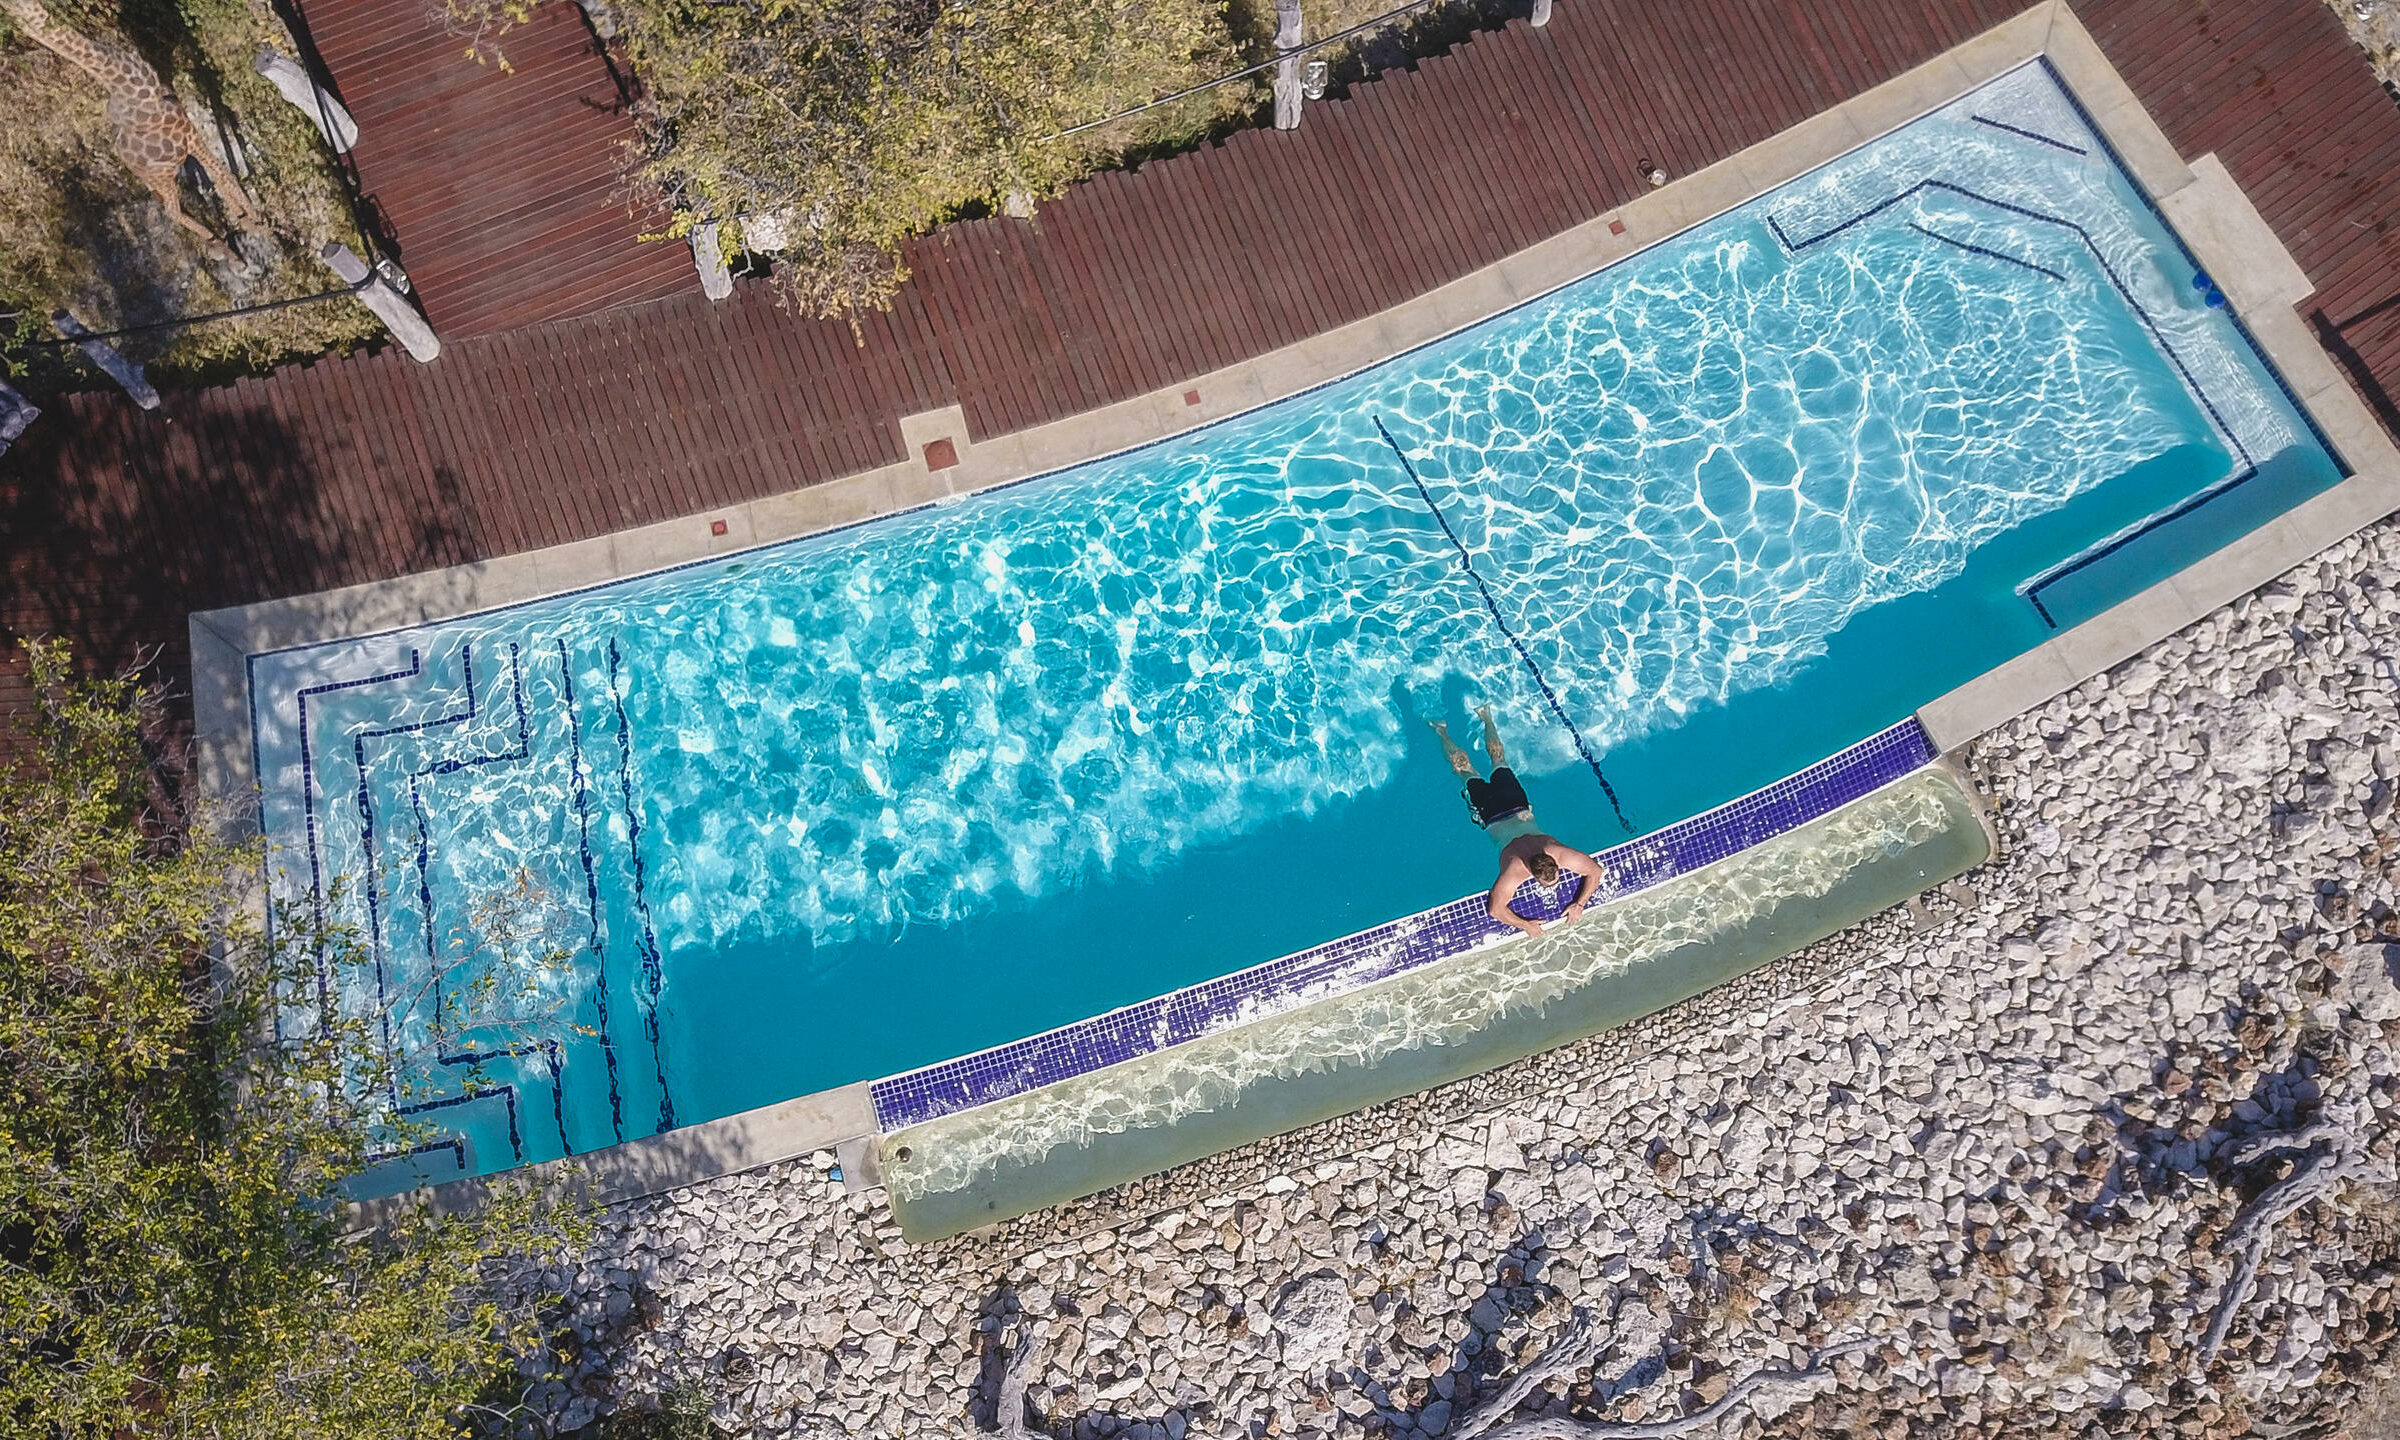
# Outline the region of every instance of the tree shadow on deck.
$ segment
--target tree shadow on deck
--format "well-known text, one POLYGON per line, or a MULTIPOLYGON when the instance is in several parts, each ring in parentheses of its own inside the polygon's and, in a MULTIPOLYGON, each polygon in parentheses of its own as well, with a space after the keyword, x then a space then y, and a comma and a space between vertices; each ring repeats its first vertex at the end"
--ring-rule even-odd
POLYGON ((2310 311, 2308 319, 2325 349, 2348 373, 2354 385, 2389 433, 2400 439, 2400 403, 2396 403, 2355 344, 2355 332, 2377 328, 2374 323, 2390 315, 2392 324, 2400 324, 2400 293, 2393 294, 2342 320, 2328 316, 2322 308, 2310 311))
MULTIPOLYGON (((214 390, 171 392, 159 411, 144 413, 116 394, 83 393, 59 401, 0 462, 0 532, 9 586, 0 604, 0 630, 10 639, 53 636, 68 640, 86 669, 109 672, 140 664, 181 699, 190 681, 189 613, 324 590, 475 558, 465 535, 469 506, 455 477, 435 467, 431 508, 395 520, 400 497, 374 493, 379 466, 327 464, 372 442, 352 433, 302 433, 280 413, 272 380, 214 390)), ((22 661, 12 642, 0 660, 0 711, 24 703, 22 661)))

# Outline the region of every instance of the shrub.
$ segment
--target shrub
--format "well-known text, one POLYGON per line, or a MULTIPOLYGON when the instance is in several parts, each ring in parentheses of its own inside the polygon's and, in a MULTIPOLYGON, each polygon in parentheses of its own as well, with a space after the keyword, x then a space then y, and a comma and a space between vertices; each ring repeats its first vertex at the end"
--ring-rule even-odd
POLYGON ((266 1020, 275 991, 315 957, 263 942, 247 901, 260 853, 214 840, 188 811, 144 744, 145 695, 129 683, 75 680, 62 647, 35 646, 30 659, 36 699, 0 769, 0 1258, 0 1429, 13 1436, 450 1437, 464 1433, 483 1398, 505 1392, 514 1353, 533 1353, 544 1301, 512 1280, 575 1239, 578 1220, 509 1189, 480 1214, 444 1221, 417 1214, 372 1237, 344 1237, 336 1186, 357 1167, 377 1121, 356 1102, 360 1050, 338 1027, 278 1038, 266 1020))
POLYGON ((644 95, 641 114, 646 150, 637 175, 668 200, 679 235, 703 220, 729 221, 727 244, 778 254, 785 291, 810 314, 833 317, 885 305, 904 275, 902 242, 951 217, 997 209, 1012 191, 1043 197, 1123 155, 1188 143, 1253 98, 1255 89, 1231 85, 1082 136, 1056 139, 1056 133, 1238 67, 1218 0, 633 0, 613 7, 644 95))

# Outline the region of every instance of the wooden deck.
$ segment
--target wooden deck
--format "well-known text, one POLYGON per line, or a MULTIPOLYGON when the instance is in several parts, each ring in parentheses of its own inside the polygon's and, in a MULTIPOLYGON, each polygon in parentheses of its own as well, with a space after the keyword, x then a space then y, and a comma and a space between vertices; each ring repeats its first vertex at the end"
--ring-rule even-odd
POLYGON ((640 244, 639 234, 664 228, 664 214, 634 208, 620 174, 634 130, 621 80, 576 6, 557 0, 537 6, 528 22, 500 37, 509 71, 467 59, 467 40, 443 27, 439 0, 307 0, 303 10, 311 38, 361 129, 352 159, 370 202, 445 343, 698 290, 688 250, 679 244, 640 244))
MULTIPOLYGON (((978 436, 1007 431, 1164 386, 1376 311, 1619 204, 1637 192, 1640 159, 1686 174, 1895 74, 2017 12, 2006 0, 1564 0, 1544 31, 1517 24, 1311 110, 1298 132, 1261 131, 1078 188, 1027 223, 1001 219, 953 226, 913 247, 915 278, 855 346, 847 326, 797 320, 755 284, 713 307, 696 292, 461 340, 424 368, 395 353, 313 364, 221 389, 174 395, 152 415, 100 394, 61 404, 0 465, 11 586, 0 626, 71 635, 93 659, 117 663, 148 645, 180 673, 186 613, 544 546, 767 494, 902 458, 895 417, 957 401, 978 436)), ((2307 312, 2389 425, 2400 367, 2400 114, 2319 0, 2092 0, 2085 21, 2185 155, 2217 152, 2320 287, 2307 312)))

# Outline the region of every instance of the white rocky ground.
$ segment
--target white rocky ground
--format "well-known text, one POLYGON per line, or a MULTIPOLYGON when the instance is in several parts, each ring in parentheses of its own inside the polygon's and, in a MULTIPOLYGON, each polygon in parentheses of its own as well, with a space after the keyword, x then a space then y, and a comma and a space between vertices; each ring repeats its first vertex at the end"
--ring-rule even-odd
POLYGON ((2377 942, 2400 933, 2400 740, 2400 528, 2375 529, 1986 739, 1971 758, 2009 849, 1966 881, 1666 1014, 1496 1073, 1237 1152, 982 1236, 908 1248, 878 1199, 844 1197, 824 1155, 612 1212, 574 1289, 568 1380, 537 1392, 559 1429, 701 1395, 732 1434, 922 1436, 991 1429, 1010 1345, 1031 1321, 1030 1402, 1054 1432, 1079 1436, 1462 1435, 1498 1417, 1477 1408, 1585 1312, 1605 1342, 1594 1368, 1536 1395, 1521 1413, 1653 1422, 1704 1409, 1754 1372, 1808 1367, 1818 1347, 1871 1339, 1797 1387, 1759 1389, 1695 1433, 1798 1435, 2271 1435, 2300 1420, 2377 1427, 2399 1412, 2378 1369, 2395 1332, 2400 1210, 2391 1174, 2400 952, 2377 942), (2203 1342, 2240 1252, 2237 1217, 2289 1168, 2302 1203, 2268 1234, 2256 1283, 2213 1364, 2203 1342), (2253 1143, 2328 1121, 2301 1151, 2253 1143), (2306 1188, 2341 1165, 2347 1178, 2321 1197, 2306 1188))

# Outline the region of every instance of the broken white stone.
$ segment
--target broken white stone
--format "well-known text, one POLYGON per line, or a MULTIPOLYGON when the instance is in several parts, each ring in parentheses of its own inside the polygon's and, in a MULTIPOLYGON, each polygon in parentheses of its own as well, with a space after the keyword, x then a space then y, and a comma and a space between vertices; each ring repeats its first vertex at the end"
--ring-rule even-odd
POLYGON ((1287 1369, 1300 1372, 1318 1370, 1346 1356, 1352 1348, 1351 1323, 1354 1303, 1344 1283, 1333 1275, 1317 1275, 1294 1282, 1277 1301, 1273 1313, 1275 1331, 1280 1340, 1282 1361, 1287 1369))

